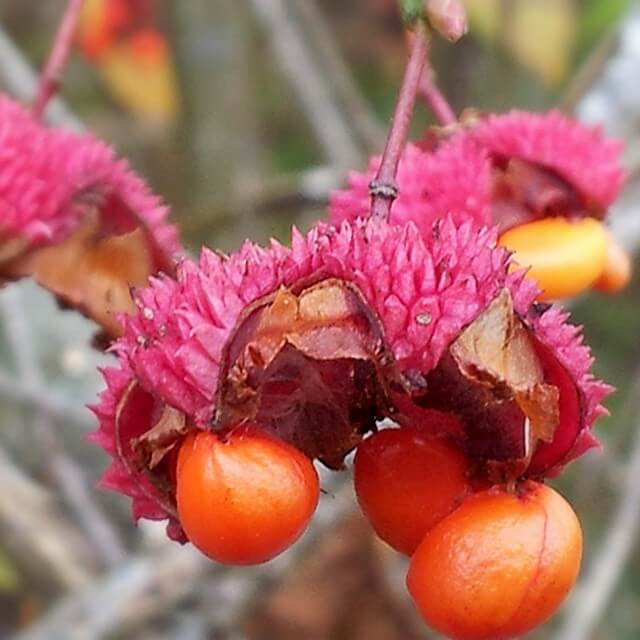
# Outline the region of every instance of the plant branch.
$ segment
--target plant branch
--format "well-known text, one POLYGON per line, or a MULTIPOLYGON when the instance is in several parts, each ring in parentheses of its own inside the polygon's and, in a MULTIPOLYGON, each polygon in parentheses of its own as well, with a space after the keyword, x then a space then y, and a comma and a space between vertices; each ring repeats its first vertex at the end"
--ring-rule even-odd
MULTIPOLYGON (((42 406, 36 406, 33 425, 36 436, 33 443, 38 445, 44 461, 57 487, 76 516, 102 563, 106 566, 113 566, 121 562, 125 555, 125 550, 115 529, 104 512, 95 501, 82 470, 76 462, 66 454, 58 432, 54 425, 50 412, 42 406)), ((4 317, 9 345, 17 367, 19 378, 27 388, 38 394, 46 385, 41 372, 41 366, 29 331, 30 327, 25 313, 20 290, 15 287, 8 287, 3 291, 3 295, 0 299, 0 308, 4 317)))
POLYGON ((448 101, 435 82, 434 71, 430 65, 426 64, 419 88, 419 92, 422 97, 440 125, 445 126, 453 125, 458 121, 455 113, 448 101))
POLYGON ((288 0, 289 10, 296 12, 301 27, 307 34, 316 51, 318 64, 325 68, 326 80, 333 89, 362 145, 370 152, 379 148, 384 139, 385 131, 354 81, 353 75, 347 65, 328 21, 318 0, 306 0, 302 3, 297 0, 288 0))
MULTIPOLYGON (((0 24, 0 81, 15 97, 24 102, 31 101, 36 91, 38 83, 38 76, 23 54, 0 24)), ((77 117, 72 113, 59 97, 55 97, 50 103, 45 117, 48 122, 77 131, 82 131, 84 127, 77 117)))
POLYGON ((361 152, 356 142, 348 119, 338 107, 331 91, 331 78, 325 78, 309 51, 305 38, 285 0, 250 0, 255 14, 259 19, 284 74, 300 103, 317 140, 330 163, 334 166, 344 170, 356 165, 360 159, 361 152))
POLYGON ((378 172, 369 187, 371 196, 371 217, 383 220, 388 220, 391 206, 398 193, 396 177, 399 162, 407 137, 415 104, 417 94, 425 66, 429 42, 429 35, 426 25, 420 20, 416 26, 415 35, 412 41, 410 56, 406 68, 378 172))
POLYGON ((65 66, 69 56, 81 10, 84 0, 69 0, 54 39, 48 59, 41 74, 37 91, 32 110, 35 117, 40 119, 48 102, 58 91, 65 66))
POLYGON ((331 528, 353 505, 353 494, 347 478, 328 471, 323 477, 323 487, 335 488, 334 498, 325 497, 321 502, 307 533, 296 545, 276 559, 245 572, 235 571, 214 563, 188 547, 182 547, 165 539, 151 550, 132 559, 124 565, 110 572, 90 586, 64 598, 31 627, 14 636, 12 640, 34 640, 102 638, 140 627, 144 623, 161 615, 186 597, 196 595, 206 597, 208 622, 217 632, 237 628, 238 618, 256 593, 269 587, 286 573, 321 535, 331 528), (204 591, 202 581, 206 578, 209 583, 204 591), (216 607, 207 606, 215 601, 216 607))

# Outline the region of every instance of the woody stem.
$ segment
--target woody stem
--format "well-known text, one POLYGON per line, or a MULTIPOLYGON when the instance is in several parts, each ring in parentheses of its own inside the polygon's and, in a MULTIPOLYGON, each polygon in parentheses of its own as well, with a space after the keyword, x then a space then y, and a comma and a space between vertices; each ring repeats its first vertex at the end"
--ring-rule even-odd
POLYGON ((426 25, 420 20, 416 27, 410 54, 386 141, 380 166, 374 179, 369 186, 369 190, 371 197, 371 217, 383 220, 388 220, 391 206, 398 194, 396 177, 399 160, 406 141, 418 91, 425 65, 429 43, 429 36, 426 25))
POLYGON ((37 118, 41 117, 49 101, 58 91, 64 68, 68 59, 80 14, 83 4, 83 0, 69 0, 56 34, 46 63, 40 77, 37 92, 32 109, 33 115, 37 118))

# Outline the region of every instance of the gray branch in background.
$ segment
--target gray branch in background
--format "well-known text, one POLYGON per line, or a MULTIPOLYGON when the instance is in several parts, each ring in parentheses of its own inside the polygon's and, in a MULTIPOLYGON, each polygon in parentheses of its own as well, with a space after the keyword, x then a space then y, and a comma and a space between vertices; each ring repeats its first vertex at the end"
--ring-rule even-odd
POLYGON ((269 43, 273 50, 282 71, 297 97, 319 144, 329 162, 334 166, 342 170, 359 165, 361 158, 361 152, 354 138, 352 129, 344 114, 337 104, 331 89, 331 79, 326 77, 317 63, 312 57, 302 32, 285 0, 250 0, 255 14, 261 23, 269 43))
POLYGON ((331 80, 327 83, 334 88, 336 96, 341 103, 352 127, 360 139, 362 145, 369 153, 380 152, 384 143, 386 131, 377 120, 371 108, 355 84, 353 76, 342 55, 338 44, 318 0, 287 0, 289 11, 297 14, 302 30, 309 35, 308 39, 315 49, 318 64, 325 67, 325 76, 331 80))
MULTIPOLYGON (((83 472, 77 462, 66 454, 59 434, 49 412, 42 407, 36 407, 34 418, 34 447, 38 449, 58 488, 78 519, 91 542, 96 553, 105 566, 114 566, 124 559, 126 552, 115 529, 93 496, 83 472)), ((19 377, 25 387, 35 394, 40 394, 46 385, 42 373, 41 364, 34 347, 31 325, 26 316, 20 290, 15 287, 5 287, 0 298, 0 308, 4 317, 8 340, 17 368, 19 377)))
POLYGON ((81 431, 86 433, 95 423, 87 409, 48 390, 39 390, 28 386, 12 377, 0 369, 0 396, 17 403, 41 408, 58 420, 70 422, 78 426, 81 431))
POLYGON ((620 243, 627 249, 636 252, 640 241, 640 165, 640 85, 636 81, 640 67, 640 49, 637 44, 640 40, 640 3, 634 2, 632 8, 621 22, 617 36, 613 39, 616 46, 610 47, 612 54, 577 106, 576 115, 585 122, 602 125, 607 134, 625 140, 624 162, 630 173, 630 180, 621 197, 613 206, 609 220, 612 231, 620 243))
MULTIPOLYGON (((593 636, 612 599, 621 576, 626 568, 630 556, 637 542, 637 536, 640 530, 640 418, 636 415, 636 424, 634 437, 627 465, 625 480, 617 507, 605 536, 602 541, 587 575, 583 581, 576 589, 570 601, 562 629, 556 636, 556 640, 585 640, 593 636)), ((632 388, 632 393, 640 391, 640 376, 637 376, 636 381, 632 388)), ((638 406, 636 414, 640 413, 638 406)))
MULTIPOLYGON (((577 111, 579 117, 589 122, 601 122, 608 134, 622 137, 627 143, 626 162, 631 171, 631 180, 612 209, 611 228, 614 235, 628 250, 636 252, 640 243, 640 154, 639 136, 640 132, 640 85, 634 81, 640 68, 640 48, 636 45, 640 39, 640 4, 635 4, 620 25, 618 48, 579 105, 577 111)), ((635 546, 640 528, 640 423, 638 423, 627 466, 626 478, 621 491, 617 508, 599 549, 595 552, 592 566, 573 594, 561 630, 556 636, 558 640, 585 640, 593 635, 609 606, 635 546)), ((637 394, 638 382, 634 387, 637 394)))
POLYGON ((280 579, 324 532, 331 529, 335 524, 354 504, 350 485, 345 485, 343 477, 332 472, 322 472, 323 486, 336 494, 323 497, 311 525, 303 538, 287 552, 268 563, 248 570, 232 569, 210 562, 192 548, 179 546, 165 539, 149 552, 132 558, 122 566, 106 574, 89 587, 80 590, 64 598, 30 628, 14 636, 12 640, 97 640, 138 628, 147 621, 165 613, 186 597, 198 594, 206 577, 206 602, 203 608, 211 628, 223 633, 233 629, 256 593, 280 579))
POLYGON ((22 472, 4 450, 0 449, 0 537, 4 550, 10 553, 27 576, 44 591, 48 591, 50 595, 60 591, 71 591, 84 588, 91 582, 93 568, 90 561, 90 554, 79 531, 66 519, 50 495, 22 472))

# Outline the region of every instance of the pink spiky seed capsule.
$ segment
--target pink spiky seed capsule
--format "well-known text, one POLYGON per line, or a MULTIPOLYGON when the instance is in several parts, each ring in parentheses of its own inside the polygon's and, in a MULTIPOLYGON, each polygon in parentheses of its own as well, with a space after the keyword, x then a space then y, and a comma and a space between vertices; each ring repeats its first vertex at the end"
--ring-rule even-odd
POLYGON ((5 281, 30 276, 54 293, 63 304, 80 310, 100 324, 107 337, 119 335, 122 330, 113 313, 134 310, 128 287, 145 285, 149 275, 159 272, 173 273, 173 256, 180 251, 176 228, 166 222, 168 209, 131 170, 126 162, 117 158, 111 148, 90 135, 46 127, 36 120, 25 108, 6 97, 0 95, 0 277, 5 281))
POLYGON ((304 236, 294 231, 290 249, 273 242, 267 250, 248 243, 229 257, 203 250, 198 264, 185 259, 178 267, 176 281, 162 276, 134 294, 139 312, 124 319, 125 333, 115 346, 120 367, 105 371, 107 387, 95 409, 101 425, 93 438, 114 457, 107 479, 110 486, 133 497, 135 517, 168 517, 172 536, 183 539, 175 507, 175 482, 167 468, 186 434, 203 429, 223 436, 242 422, 255 422, 266 432, 333 468, 340 468, 345 455, 386 416, 401 425, 420 425, 433 436, 445 438, 474 461, 479 473, 492 480, 549 476, 596 443, 590 428, 604 410, 599 403, 610 389, 590 376, 591 357, 577 328, 567 324, 565 312, 536 303, 537 288, 520 273, 510 273, 508 253, 495 245, 495 231, 478 230, 469 221, 458 226, 446 218, 426 237, 411 223, 401 226, 376 221, 344 223, 338 229, 320 225, 304 236))
MULTIPOLYGON (((554 111, 542 114, 514 111, 504 115, 468 118, 460 127, 429 133, 420 144, 408 145, 400 161, 398 176, 399 197, 391 207, 391 221, 400 224, 412 221, 426 234, 440 217, 451 214, 456 220, 471 219, 478 225, 496 224, 500 231, 500 243, 513 251, 520 266, 532 268, 531 275, 538 283, 547 299, 572 297, 592 286, 611 293, 620 290, 630 279, 624 252, 606 230, 601 222, 624 182, 625 174, 620 165, 620 142, 605 139, 601 131, 578 123, 554 111)), ((368 185, 375 172, 378 160, 374 158, 367 173, 352 173, 349 178, 349 189, 331 194, 330 218, 335 223, 367 215, 368 185)))

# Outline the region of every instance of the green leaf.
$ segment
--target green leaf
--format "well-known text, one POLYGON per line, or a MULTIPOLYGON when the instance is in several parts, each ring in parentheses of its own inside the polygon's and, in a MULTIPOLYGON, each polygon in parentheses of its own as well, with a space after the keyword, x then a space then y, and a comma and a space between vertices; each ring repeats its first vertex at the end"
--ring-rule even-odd
POLYGON ((424 16, 425 0, 399 0, 403 19, 407 26, 411 27, 415 24, 417 20, 422 19, 424 16))

